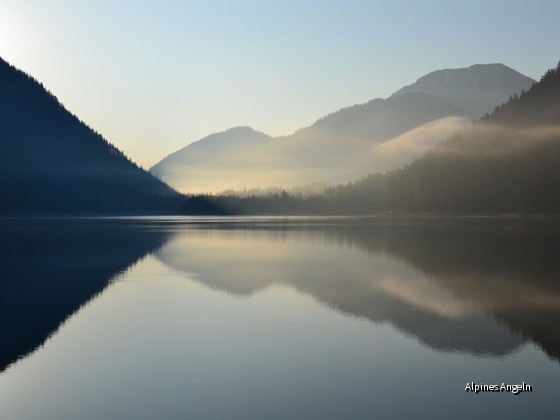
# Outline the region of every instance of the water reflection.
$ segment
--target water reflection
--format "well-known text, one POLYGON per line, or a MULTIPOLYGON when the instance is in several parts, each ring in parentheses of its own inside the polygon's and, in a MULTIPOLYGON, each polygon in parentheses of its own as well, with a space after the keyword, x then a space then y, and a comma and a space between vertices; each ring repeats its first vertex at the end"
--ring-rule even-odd
POLYGON ((560 349, 556 325, 560 318, 559 260, 555 257, 560 229, 555 221, 460 220, 350 219, 153 219, 0 221, 0 303, 2 335, 0 389, 0 418, 33 419, 117 418, 122 419, 183 418, 434 418, 440 416, 466 419, 478 414, 530 416, 536 408, 550 416, 555 408, 560 349), (475 395, 464 392, 465 382, 529 382, 537 391, 530 395, 475 395))
POLYGON ((177 236, 157 253, 158 258, 170 267, 192 275, 205 285, 237 295, 251 295, 274 284, 287 284, 340 311, 376 322, 388 322, 402 331, 413 335, 432 348, 498 356, 510 353, 528 339, 536 341, 549 354, 558 358, 560 348, 555 324, 560 318, 560 287, 556 280, 560 271, 560 261, 553 256, 559 242, 555 227, 536 225, 528 229, 518 223, 506 226, 487 225, 478 221, 469 221, 454 227, 430 223, 411 224, 355 223, 314 226, 293 226, 279 230, 274 226, 258 229, 190 229, 177 236))
POLYGON ((151 252, 164 264, 189 275, 206 286, 240 296, 252 295, 273 285, 287 285, 343 313, 379 323, 388 323, 435 349, 498 356, 510 353, 528 340, 534 341, 556 359, 560 359, 560 338, 557 327, 560 316, 560 260, 555 255, 560 239, 558 223, 554 221, 476 219, 472 220, 368 219, 257 219, 240 221, 236 219, 160 219, 141 219, 5 220, 0 223, 0 326, 4 342, 0 350, 0 370, 39 346, 64 320, 107 286, 111 279, 151 252))
POLYGON ((163 245, 169 235, 163 231, 148 230, 146 225, 139 226, 137 222, 127 221, 64 219, 37 220, 17 219, 2 219, 0 224, 0 334, 2 341, 0 348, 0 372, 13 362, 37 348, 71 315, 105 288, 113 277, 122 272, 145 255, 163 245))

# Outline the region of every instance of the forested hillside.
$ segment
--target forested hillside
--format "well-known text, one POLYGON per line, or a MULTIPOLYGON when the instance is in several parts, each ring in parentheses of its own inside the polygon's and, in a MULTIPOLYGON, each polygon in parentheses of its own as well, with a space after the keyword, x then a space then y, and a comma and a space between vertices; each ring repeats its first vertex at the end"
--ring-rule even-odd
POLYGON ((560 179, 560 67, 548 71, 530 90, 511 98, 508 102, 480 120, 477 124, 456 134, 404 168, 391 172, 384 176, 372 175, 353 184, 332 191, 332 196, 338 199, 357 200, 361 196, 369 210, 380 210, 462 212, 560 212, 560 197, 557 192, 560 179))
POLYGON ((168 186, 132 162, 120 151, 64 108, 62 104, 37 81, 0 59, 0 214, 79 214, 169 212, 176 210, 180 196, 168 186))

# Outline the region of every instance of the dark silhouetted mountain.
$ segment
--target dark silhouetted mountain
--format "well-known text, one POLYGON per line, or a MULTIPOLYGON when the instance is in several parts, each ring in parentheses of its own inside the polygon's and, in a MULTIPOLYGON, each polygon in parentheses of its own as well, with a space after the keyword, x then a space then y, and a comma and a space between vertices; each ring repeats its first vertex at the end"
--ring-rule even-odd
POLYGON ((438 70, 421 77, 413 84, 406 86, 394 93, 392 97, 412 92, 422 92, 436 96, 452 104, 470 116, 476 118, 490 112, 498 105, 506 102, 511 95, 520 94, 523 90, 527 90, 536 81, 502 64, 477 64, 466 68, 438 70))
POLYGON ((152 172, 180 191, 188 193, 213 192, 250 187, 294 186, 317 182, 339 182, 351 180, 368 172, 373 168, 380 170, 393 168, 423 152, 435 142, 464 126, 465 120, 460 117, 462 112, 451 104, 431 95, 420 93, 411 93, 384 100, 376 99, 364 104, 342 109, 319 120, 311 126, 297 131, 292 135, 275 139, 247 128, 238 128, 212 135, 192 144, 169 156, 151 168, 152 172))
POLYGON ((56 213, 73 214, 169 212, 178 205, 179 195, 165 184, 132 162, 120 151, 66 110, 60 102, 34 79, 0 59, 0 148, 0 214, 51 214, 56 213))

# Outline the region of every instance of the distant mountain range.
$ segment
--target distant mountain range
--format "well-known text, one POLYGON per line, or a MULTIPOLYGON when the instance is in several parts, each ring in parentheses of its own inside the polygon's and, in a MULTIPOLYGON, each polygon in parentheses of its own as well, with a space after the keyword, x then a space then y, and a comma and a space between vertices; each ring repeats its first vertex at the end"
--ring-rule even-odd
POLYGON ((526 213, 560 214, 560 196, 557 191, 560 180, 560 65, 547 71, 541 80, 519 95, 515 94, 506 103, 499 106, 490 114, 456 132, 407 165, 384 173, 377 172, 352 182, 326 188, 322 194, 302 199, 288 194, 277 194, 269 197, 201 196, 191 198, 184 208, 185 212, 195 214, 211 212, 217 214, 368 214, 389 212, 393 213, 470 214, 476 213, 493 214, 526 213))
POLYGON ((53 214, 146 213, 175 211, 180 196, 170 187, 133 163, 119 150, 65 109, 59 101, 34 79, 0 59, 0 170, 0 214, 53 214))
POLYGON ((191 144, 167 157, 149 170, 180 191, 187 193, 217 192, 247 188, 288 187, 304 184, 322 182, 336 183, 352 180, 371 172, 389 170, 403 165, 423 153, 438 142, 464 127, 472 119, 490 111, 513 95, 529 88, 534 81, 501 64, 486 64, 463 69, 441 70, 428 74, 412 85, 404 87, 386 99, 375 99, 363 104, 344 108, 320 119, 312 125, 285 137, 273 138, 247 127, 230 129, 210 136, 191 144))
POLYGON ((241 189, 248 187, 294 186, 306 183, 343 181, 356 178, 369 172, 373 166, 391 168, 391 163, 399 165, 402 153, 395 155, 389 148, 382 152, 376 150, 377 146, 399 135, 427 123, 421 134, 425 137, 440 139, 464 125, 464 119, 455 116, 462 114, 460 110, 434 96, 421 93, 412 93, 385 100, 379 99, 338 111, 323 118, 312 125, 283 138, 273 138, 247 127, 238 127, 213 135, 194 143, 167 157, 149 170, 182 192, 218 192, 228 189, 241 189))

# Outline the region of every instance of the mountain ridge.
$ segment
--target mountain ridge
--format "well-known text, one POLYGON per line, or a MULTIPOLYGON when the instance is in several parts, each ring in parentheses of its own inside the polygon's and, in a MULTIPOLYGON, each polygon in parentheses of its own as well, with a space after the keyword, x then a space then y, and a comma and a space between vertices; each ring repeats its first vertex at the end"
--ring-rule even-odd
POLYGON ((38 81, 0 58, 0 144, 4 152, 0 155, 0 194, 3 198, 0 207, 1 214, 66 214, 135 213, 168 211, 178 205, 179 194, 171 188, 135 164, 122 152, 64 107, 59 100, 38 81))
POLYGON ((456 133, 410 164, 385 175, 374 174, 332 192, 360 201, 368 211, 434 212, 457 213, 560 213, 560 201, 557 191, 557 184, 560 179, 560 171, 557 163, 560 156, 560 62, 557 67, 548 71, 530 89, 512 97, 505 103, 470 127, 456 133))
MULTIPOLYGON (((372 165, 390 167, 391 162, 401 162, 401 157, 386 153, 382 157, 374 150, 376 146, 427 123, 446 118, 461 116, 461 111, 439 98, 425 93, 410 93, 396 98, 373 100, 365 104, 341 109, 290 135, 274 138, 248 128, 212 134, 169 155, 149 170, 183 193, 220 192, 226 190, 241 190, 248 188, 292 187, 320 182, 335 182, 348 181, 369 172, 372 165), (232 142, 232 133, 241 135, 232 142)), ((450 124, 457 128, 464 123, 457 120, 449 120, 446 127, 442 124, 430 126, 436 141, 450 134, 450 124)))
POLYGON ((172 161, 178 158, 188 150, 189 151, 200 149, 211 149, 217 146, 234 147, 243 140, 249 140, 249 143, 255 141, 272 139, 273 138, 264 133, 247 126, 235 126, 220 132, 213 133, 199 140, 195 141, 184 147, 166 156, 160 161, 150 168, 150 172, 157 171, 158 165, 165 161, 172 161))
POLYGON ((475 64, 464 68, 442 69, 431 72, 421 77, 415 82, 400 89, 391 95, 390 98, 406 93, 415 92, 422 92, 432 94, 453 104, 473 118, 478 118, 494 110, 496 106, 507 101, 510 95, 518 94, 527 89, 536 81, 501 63, 490 63, 488 64, 475 64))
MULTIPOLYGON (((391 170, 410 161, 464 126, 474 115, 462 109, 454 91, 448 99, 441 93, 412 88, 413 84, 404 87, 385 99, 376 98, 364 103, 341 108, 286 136, 272 138, 263 134, 259 141, 241 140, 237 142, 238 148, 231 146, 229 130, 212 134, 191 144, 164 158, 149 170, 184 193, 218 193, 225 190, 264 189, 281 186, 291 188, 307 184, 348 182, 370 172, 391 170), (384 146, 382 152, 377 146, 403 136, 407 139, 399 143, 397 147, 384 146), (263 176, 250 176, 250 171, 263 176), (254 156, 253 162, 248 159, 249 154, 254 156), (269 167, 264 167, 260 162, 267 162, 269 167)), ((482 102, 485 109, 494 109, 500 102, 488 97, 488 83, 497 83, 487 73, 499 77, 504 73, 509 81, 502 83, 508 96, 517 94, 534 81, 502 64, 477 64, 467 68, 439 70, 417 79, 421 81, 447 74, 454 85, 468 85, 479 79, 483 81, 483 101, 467 99, 479 109, 482 102)), ((481 94, 472 88, 460 90, 464 96, 481 94)), ((497 89, 504 97, 503 88, 497 89)), ((476 118, 483 113, 477 112, 476 118)))

